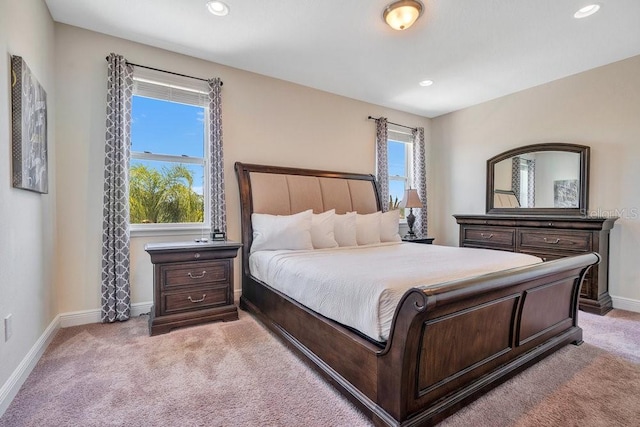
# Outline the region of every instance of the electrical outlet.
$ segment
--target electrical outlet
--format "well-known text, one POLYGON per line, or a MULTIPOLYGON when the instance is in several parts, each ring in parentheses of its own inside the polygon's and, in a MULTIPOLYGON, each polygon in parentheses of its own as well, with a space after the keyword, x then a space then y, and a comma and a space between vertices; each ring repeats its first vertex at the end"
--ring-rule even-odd
POLYGON ((13 332, 12 323, 12 314, 8 314, 4 319, 5 338, 5 342, 9 340, 11 337, 13 332))

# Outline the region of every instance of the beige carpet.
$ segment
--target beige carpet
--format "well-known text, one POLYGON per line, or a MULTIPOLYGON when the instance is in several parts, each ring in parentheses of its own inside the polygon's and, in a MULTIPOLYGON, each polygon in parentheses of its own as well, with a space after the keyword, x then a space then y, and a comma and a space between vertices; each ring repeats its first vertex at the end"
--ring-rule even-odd
MULTIPOLYGON (((145 317, 114 325, 89 325, 65 329, 60 331, 0 421, 0 426, 367 426, 369 422, 348 402, 303 364, 248 314, 242 312, 238 322, 216 323, 174 331, 166 335, 148 337, 145 317)), ((494 390, 444 421, 440 426, 640 426, 640 314, 615 310, 603 318, 580 312, 580 322, 585 330, 585 344, 579 347, 568 346, 494 390)))

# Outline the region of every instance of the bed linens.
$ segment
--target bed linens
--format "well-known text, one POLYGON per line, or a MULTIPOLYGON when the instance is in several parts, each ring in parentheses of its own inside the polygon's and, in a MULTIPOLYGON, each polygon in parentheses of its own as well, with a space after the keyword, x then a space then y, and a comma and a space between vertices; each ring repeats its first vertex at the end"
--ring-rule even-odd
POLYGON ((377 341, 387 341, 395 309, 402 295, 412 287, 434 285, 453 280, 467 278, 492 272, 542 262, 539 258, 530 255, 491 250, 391 242, 374 245, 314 250, 289 251, 285 250, 252 252, 249 261, 251 274, 256 278, 322 315, 359 331, 377 341))

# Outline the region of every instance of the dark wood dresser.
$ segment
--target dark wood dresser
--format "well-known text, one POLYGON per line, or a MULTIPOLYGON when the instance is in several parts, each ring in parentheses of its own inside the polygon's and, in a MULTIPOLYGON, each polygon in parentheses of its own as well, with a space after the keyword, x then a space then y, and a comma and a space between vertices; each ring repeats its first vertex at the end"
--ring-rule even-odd
POLYGON ((242 245, 235 242, 224 241, 203 243, 189 242, 167 243, 149 243, 144 248, 150 255, 154 268, 154 305, 150 311, 149 326, 150 335, 162 334, 178 327, 189 326, 216 320, 238 320, 237 308, 234 303, 234 286, 233 259, 242 245))
POLYGON ((503 215, 454 215, 460 227, 460 247, 485 248, 525 253, 537 256, 547 261, 588 252, 597 252, 602 258, 601 262, 590 270, 582 285, 579 306, 581 310, 602 315, 612 309, 612 301, 608 291, 609 239, 609 232, 618 218, 590 217, 503 215))

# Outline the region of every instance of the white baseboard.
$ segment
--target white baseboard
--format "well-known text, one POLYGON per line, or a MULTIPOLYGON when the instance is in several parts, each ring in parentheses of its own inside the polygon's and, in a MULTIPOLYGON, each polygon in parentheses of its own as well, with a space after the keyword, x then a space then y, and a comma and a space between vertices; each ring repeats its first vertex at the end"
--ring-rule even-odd
MULTIPOLYGON (((74 326, 93 323, 99 323, 101 320, 101 311, 98 309, 64 313, 57 315, 30 350, 0 390, 0 416, 2 416, 21 387, 52 340, 59 329, 74 326)), ((149 312, 153 302, 131 304, 131 316, 135 317, 149 312)))
POLYGON ((7 380, 0 390, 0 417, 2 416, 35 366, 50 343, 60 328, 60 315, 56 316, 17 367, 12 374, 7 380))
POLYGON ((632 299, 621 297, 611 296, 614 309, 619 309, 629 311, 640 313, 640 301, 632 299))
MULTIPOLYGON (((69 327, 101 322, 101 309, 96 309, 94 310, 88 310, 64 313, 60 314, 60 327, 64 328, 69 327)), ((149 312, 153 302, 144 302, 142 303, 136 303, 131 305, 131 317, 136 317, 142 314, 149 312)))

